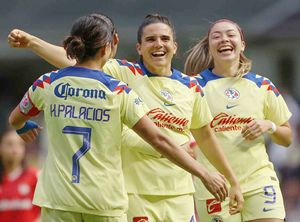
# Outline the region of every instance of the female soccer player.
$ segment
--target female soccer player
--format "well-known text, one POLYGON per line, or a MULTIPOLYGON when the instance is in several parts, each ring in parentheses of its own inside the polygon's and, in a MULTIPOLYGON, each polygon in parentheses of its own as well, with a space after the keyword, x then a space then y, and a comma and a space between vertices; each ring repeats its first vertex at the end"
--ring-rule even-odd
MULTIPOLYGON (((195 46, 191 50, 185 64, 185 71, 189 74, 201 73, 196 78, 205 91, 208 103, 213 116, 210 126, 215 133, 240 182, 245 200, 243 209, 240 214, 230 216, 227 211, 228 200, 221 204, 212 197, 205 189, 201 181, 196 179, 195 183, 196 189, 196 200, 198 212, 204 221, 218 221, 228 221, 232 222, 239 221, 280 222, 286 217, 278 179, 267 154, 263 134, 268 133, 274 142, 287 147, 291 142, 291 129, 288 121, 291 115, 285 102, 277 89, 270 80, 251 71, 251 62, 244 54, 245 42, 242 30, 236 23, 226 19, 221 19, 212 24, 206 36, 195 46)), ((213 171, 214 167, 210 165, 202 153, 197 160, 213 171)))
MULTIPOLYGON (((147 114, 157 126, 179 144, 183 144, 189 141, 190 131, 206 155, 216 168, 225 175, 231 185, 230 197, 232 201, 231 208, 233 214, 241 209, 243 200, 238 183, 220 148, 217 144, 214 135, 208 125, 211 119, 210 111, 207 106, 205 97, 196 80, 181 73, 171 67, 171 62, 177 48, 173 26, 166 17, 158 15, 148 15, 139 27, 137 49, 142 61, 134 64, 124 60, 111 60, 105 65, 104 71, 128 83, 146 102, 150 110, 147 114)), ((141 220, 150 221, 194 221, 193 195, 194 191, 191 175, 175 165, 162 156, 130 130, 124 130, 122 148, 123 167, 125 178, 126 188, 129 195, 129 210, 128 215, 129 221, 137 221, 141 220)), ((13 30, 9 37, 10 45, 16 47, 28 47, 54 65, 61 67, 74 63, 66 58, 64 49, 49 44, 38 38, 19 30, 13 30)), ((207 188, 218 200, 223 201, 227 195, 224 176, 217 174, 208 174, 204 168, 204 173, 201 179, 207 188), (217 193, 215 186, 220 188, 217 193)))
POLYGON ((25 149, 26 151, 25 143, 17 134, 14 129, 7 129, 2 134, 0 138, 0 217, 2 222, 22 221, 33 222, 38 221, 40 213, 39 207, 33 205, 32 201, 37 180, 37 169, 26 166, 25 155, 25 149))

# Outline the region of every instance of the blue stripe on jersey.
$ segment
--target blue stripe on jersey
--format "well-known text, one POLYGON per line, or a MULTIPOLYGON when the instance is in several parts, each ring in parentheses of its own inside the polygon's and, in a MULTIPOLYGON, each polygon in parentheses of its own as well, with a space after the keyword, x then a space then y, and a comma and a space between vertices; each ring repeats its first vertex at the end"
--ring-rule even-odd
POLYGON ((200 86, 204 88, 209 81, 218 79, 223 78, 225 77, 219 76, 215 75, 217 74, 211 73, 213 72, 209 69, 206 69, 200 73, 198 74, 200 75, 195 76, 195 77, 200 85, 200 86))
POLYGON ((274 85, 269 79, 264 77, 251 72, 249 72, 242 77, 245 79, 247 79, 253 82, 260 88, 264 85, 265 86, 267 86, 267 90, 269 91, 273 91, 277 98, 280 94, 278 90, 274 85))
POLYGON ((49 74, 45 74, 34 83, 32 87, 33 87, 33 92, 37 86, 43 88, 43 82, 46 82, 50 84, 55 81, 61 78, 69 76, 73 77, 77 77, 93 79, 98 81, 104 84, 111 92, 118 91, 120 91, 117 93, 124 91, 128 93, 132 90, 125 83, 118 80, 107 74, 103 72, 82 67, 78 67, 72 66, 73 67, 69 67, 61 69, 56 72, 53 72, 49 74))
POLYGON ((144 74, 139 65, 139 64, 134 63, 130 63, 126 60, 115 59, 119 64, 121 66, 125 66, 129 68, 134 75, 138 74, 137 73, 141 75, 145 75, 144 74))
POLYGON ((197 81, 197 80, 190 77, 186 75, 184 75, 179 71, 175 69, 171 68, 172 72, 171 76, 162 76, 152 73, 146 68, 142 62, 137 63, 139 64, 142 70, 143 74, 148 76, 149 77, 164 77, 179 81, 181 83, 189 88, 191 88, 195 86, 195 91, 201 93, 202 96, 204 96, 203 90, 202 90, 197 81))

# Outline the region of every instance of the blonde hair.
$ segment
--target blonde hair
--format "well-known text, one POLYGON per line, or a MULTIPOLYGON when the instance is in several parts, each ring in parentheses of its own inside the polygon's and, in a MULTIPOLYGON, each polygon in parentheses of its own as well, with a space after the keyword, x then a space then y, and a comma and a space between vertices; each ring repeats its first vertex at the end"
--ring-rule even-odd
MULTIPOLYGON (((194 75, 208 68, 210 69, 214 68, 214 62, 212 57, 210 53, 209 52, 209 35, 211 30, 214 25, 220 22, 225 22, 223 21, 229 22, 235 25, 237 28, 240 34, 242 42, 243 40, 244 42, 244 36, 242 31, 240 27, 234 22, 230 20, 226 19, 220 19, 222 20, 218 20, 211 25, 208 32, 205 37, 201 39, 198 43, 189 50, 187 51, 188 55, 184 66, 184 72, 189 75, 194 75)), ((240 77, 251 70, 252 63, 250 59, 247 58, 243 52, 240 53, 239 65, 240 63, 238 71, 236 75, 240 77)))

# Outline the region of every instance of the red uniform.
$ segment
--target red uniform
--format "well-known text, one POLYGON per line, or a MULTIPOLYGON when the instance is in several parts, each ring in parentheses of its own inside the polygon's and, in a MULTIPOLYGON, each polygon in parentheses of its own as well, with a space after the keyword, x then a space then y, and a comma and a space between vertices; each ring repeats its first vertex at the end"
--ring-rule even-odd
POLYGON ((9 176, 5 175, 1 184, 0 185, 0 222, 32 222, 36 220, 39 216, 40 212, 40 208, 36 206, 32 205, 32 201, 37 180, 37 171, 31 168, 27 168, 21 172, 14 178, 10 178, 9 176))

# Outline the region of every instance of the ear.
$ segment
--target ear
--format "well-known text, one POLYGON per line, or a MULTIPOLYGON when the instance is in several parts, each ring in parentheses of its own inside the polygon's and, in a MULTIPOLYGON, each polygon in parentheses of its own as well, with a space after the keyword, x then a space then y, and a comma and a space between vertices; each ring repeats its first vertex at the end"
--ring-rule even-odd
POLYGON ((141 56, 142 55, 141 50, 141 44, 139 43, 136 44, 136 49, 139 55, 141 56))
POLYGON ((119 44, 119 37, 117 33, 115 33, 113 37, 113 44, 115 45, 119 44))
POLYGON ((178 46, 177 42, 174 42, 174 56, 176 54, 178 46))
POLYGON ((242 45, 241 50, 243 53, 246 47, 246 45, 245 41, 242 41, 242 45))

